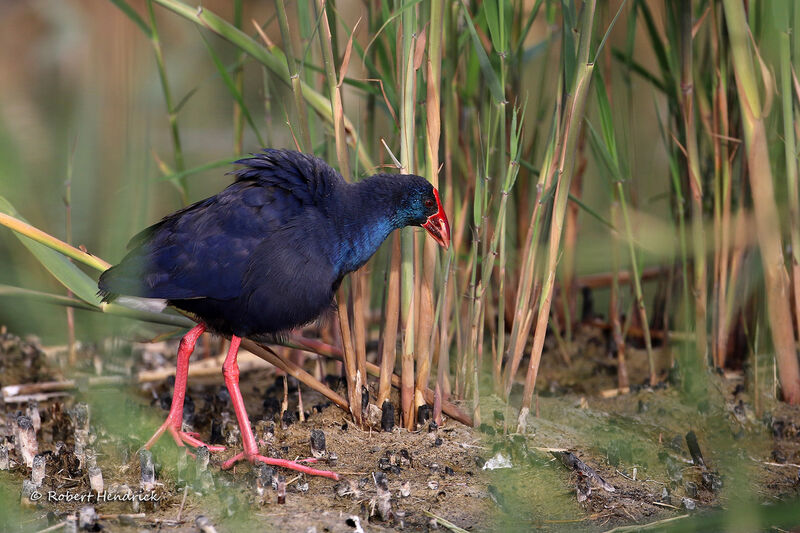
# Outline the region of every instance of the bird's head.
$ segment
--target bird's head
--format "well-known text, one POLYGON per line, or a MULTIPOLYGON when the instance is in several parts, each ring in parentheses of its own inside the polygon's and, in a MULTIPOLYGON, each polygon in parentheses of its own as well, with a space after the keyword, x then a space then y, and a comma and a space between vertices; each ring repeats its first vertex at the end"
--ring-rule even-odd
POLYGON ((437 243, 446 249, 450 242, 450 232, 449 223, 437 189, 432 186, 426 179, 415 175, 395 176, 407 181, 403 189, 403 194, 397 214, 405 221, 405 225, 414 225, 423 227, 433 238, 437 243))

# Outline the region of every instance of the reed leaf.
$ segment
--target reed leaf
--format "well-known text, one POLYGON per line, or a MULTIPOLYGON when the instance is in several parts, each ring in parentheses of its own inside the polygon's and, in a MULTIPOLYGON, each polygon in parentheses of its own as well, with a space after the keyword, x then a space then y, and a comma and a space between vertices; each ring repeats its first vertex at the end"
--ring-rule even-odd
POLYGON ((471 16, 468 10, 466 3, 462 0, 461 4, 464 14, 464 19, 466 22, 468 31, 472 41, 478 63, 495 103, 501 103, 505 102, 505 95, 504 90, 479 37, 471 16))
POLYGON ((256 137, 260 146, 266 146, 259 130, 255 123, 239 89, 236 80, 232 77, 204 34, 200 31, 200 35, 213 63, 229 92, 238 105, 238 108, 246 120, 252 131, 256 137))

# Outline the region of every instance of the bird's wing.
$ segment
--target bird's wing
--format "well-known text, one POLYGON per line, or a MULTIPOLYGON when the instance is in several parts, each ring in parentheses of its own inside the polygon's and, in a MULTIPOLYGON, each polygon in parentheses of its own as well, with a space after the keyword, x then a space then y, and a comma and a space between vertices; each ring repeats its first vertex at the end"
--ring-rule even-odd
POLYGON ((234 298, 241 293, 244 276, 250 265, 251 254, 265 238, 289 224, 305 210, 301 202, 293 193, 277 187, 266 187, 251 181, 238 181, 217 195, 195 204, 167 217, 134 237, 129 245, 131 249, 121 263, 105 272, 99 282, 100 293, 108 299, 120 294, 152 298, 174 299, 211 298, 223 300, 234 298))
POLYGON ((164 226, 168 226, 176 220, 180 218, 185 214, 199 211, 213 203, 216 197, 210 197, 194 203, 167 216, 157 223, 146 228, 133 236, 127 244, 126 249, 130 251, 152 239, 164 226))
POLYGON ((253 253, 250 267, 245 275, 243 296, 247 299, 245 305, 249 310, 249 315, 260 322, 254 329, 260 331, 282 331, 313 321, 329 305, 339 282, 337 270, 326 253, 322 252, 322 240, 331 237, 325 233, 317 212, 307 212, 294 222, 314 229, 313 235, 289 223, 264 240, 253 253))
POLYGON ((331 194, 333 188, 345 181, 340 174, 322 160, 311 155, 290 151, 274 149, 266 149, 250 157, 235 162, 245 166, 234 173, 238 181, 251 181, 256 182, 266 187, 276 187, 288 192, 304 205, 319 205, 324 204, 324 199, 331 194))

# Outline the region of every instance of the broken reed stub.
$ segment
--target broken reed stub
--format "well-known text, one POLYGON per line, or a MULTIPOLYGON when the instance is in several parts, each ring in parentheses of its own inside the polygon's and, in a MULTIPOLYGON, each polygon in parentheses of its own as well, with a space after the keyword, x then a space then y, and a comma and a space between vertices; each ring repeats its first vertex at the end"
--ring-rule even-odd
POLYGON ((427 422, 431 419, 432 411, 431 407, 426 404, 418 406, 417 417, 417 424, 424 427, 427 422))
POLYGON ((84 465, 87 469, 92 468, 97 466, 97 458, 96 453, 93 448, 86 448, 85 450, 84 457, 85 461, 84 465))
POLYGON ((256 481, 257 493, 262 497, 266 494, 267 490, 273 488, 273 481, 275 473, 274 469, 270 466, 262 463, 258 469, 258 476, 256 481))
POLYGON ((705 469, 705 465, 706 466, 701 452, 697 437, 694 431, 690 430, 685 436, 686 442, 693 461, 695 465, 705 469))
POLYGON ((296 419, 294 412, 289 410, 287 410, 282 413, 281 418, 281 428, 284 430, 288 429, 289 426, 293 424, 296 419))
POLYGON ((8 470, 10 466, 9 456, 9 452, 6 443, 0 443, 0 470, 8 470))
POLYGON ((381 429, 385 432, 390 432, 393 430, 395 423, 395 419, 394 406, 391 401, 387 400, 382 404, 381 429))
POLYGON ((37 433, 41 430, 41 418, 39 410, 39 403, 33 399, 32 401, 28 402, 26 409, 26 415, 31 419, 34 429, 37 433))
POLYGON ((33 494, 37 492, 37 488, 33 482, 29 479, 25 479, 22 483, 22 490, 20 502, 22 506, 26 506, 26 507, 35 505, 33 494))
POLYGON ((383 521, 390 520, 393 516, 391 502, 391 493, 388 484, 388 479, 385 473, 381 472, 373 472, 373 477, 376 487, 376 509, 381 520, 383 521))
POLYGON ((195 451, 196 462, 195 465, 195 477, 194 486, 197 491, 204 492, 214 485, 211 473, 208 468, 210 460, 210 452, 206 446, 200 446, 195 451))
POLYGON ((369 390, 366 386, 362 386, 361 409, 361 413, 367 413, 369 405, 369 390))
POLYGON ((284 475, 278 475, 277 482, 277 504, 286 504, 286 481, 284 475))
POLYGON ((18 450, 23 463, 29 468, 33 466, 33 458, 38 454, 38 444, 35 431, 31 419, 27 416, 22 415, 17 418, 17 438, 18 450))
POLYGON ((46 463, 46 456, 41 454, 37 454, 32 461, 31 480, 37 488, 42 486, 45 477, 46 463))
POLYGON ((81 468, 83 468, 86 464, 86 458, 85 445, 83 440, 79 438, 76 432, 73 447, 73 454, 77 459, 81 468))
POLYGON ((259 420, 256 424, 254 429, 254 433, 258 440, 262 440, 268 443, 274 440, 274 422, 269 422, 265 420, 259 420))
POLYGON ((104 492, 104 482, 102 472, 100 468, 96 466, 89 468, 88 473, 90 488, 94 493, 98 494, 104 492))
POLYGON ((326 442, 325 433, 321 430, 315 429, 310 432, 310 445, 311 453, 313 457, 318 459, 324 457, 327 451, 326 448, 326 442))
POLYGON ((210 453, 209 449, 205 446, 198 446, 195 451, 197 463, 197 470, 202 471, 207 471, 210 459, 210 453))
POLYGON ((147 491, 155 489, 155 471, 152 453, 146 449, 139 452, 140 457, 141 479, 141 485, 142 489, 147 491))
POLYGON ((84 431, 88 432, 89 428, 90 413, 88 404, 84 403, 77 403, 73 408, 68 410, 68 413, 71 420, 76 431, 84 431))
POLYGON ((237 426, 231 425, 230 426, 226 424, 226 428, 225 441, 227 447, 232 448, 238 445, 241 440, 241 434, 239 429, 237 426))

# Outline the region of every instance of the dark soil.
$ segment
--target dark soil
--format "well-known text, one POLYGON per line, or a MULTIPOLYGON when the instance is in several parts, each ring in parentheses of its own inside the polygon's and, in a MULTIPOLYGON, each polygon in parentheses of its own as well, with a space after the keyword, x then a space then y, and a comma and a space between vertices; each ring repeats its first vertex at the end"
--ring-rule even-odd
MULTIPOLYGON (((82 350, 74 389, 39 404, 38 452, 46 457, 46 474, 36 502, 23 489, 23 480, 31 480, 31 469, 23 464, 15 433, 20 416, 30 409, 27 403, 6 403, 0 415, 0 440, 8 448, 12 467, 0 475, 0 529, 35 531, 78 518, 84 508, 85 529, 197 531, 206 523, 222 531, 333 531, 428 530, 438 517, 466 530, 597 530, 701 515, 736 507, 741 501, 774 503, 797 498, 800 490, 800 410, 760 396, 757 410, 753 396, 744 392, 746 374, 707 375, 699 395, 674 386, 639 387, 627 394, 603 399, 601 392, 616 387, 615 361, 607 357, 596 331, 581 332, 568 368, 554 348, 545 354, 538 382, 540 393, 523 435, 513 434, 518 414, 488 392, 482 395, 481 426, 475 430, 449 420, 441 428, 421 427, 417 432, 362 430, 349 421, 348 415, 310 390, 301 390, 306 420, 297 423, 297 385, 289 379, 289 411, 295 420, 282 422, 283 378, 263 366, 242 373, 242 388, 265 455, 290 459, 310 457, 310 430, 324 430, 329 455, 316 467, 339 472, 341 482, 277 469, 287 484, 285 503, 278 503, 278 490, 259 482, 259 468, 244 464, 223 472, 218 465, 241 449, 232 408, 220 377, 191 378, 184 421, 204 439, 229 446, 227 451, 214 454, 206 471, 165 435, 154 448, 155 488, 143 487, 139 449, 163 420, 170 405, 171 380, 145 385, 90 386, 87 378, 101 369, 104 375, 173 365, 176 342, 82 350), (97 501, 90 488, 88 472, 95 463, 102 472, 106 501, 97 501), (689 431, 695 434, 705 465, 696 464, 686 443, 689 431), (383 474, 388 482, 390 510, 380 504, 377 487, 383 474), (89 408, 88 437, 80 437, 81 410, 89 408), (511 468, 486 469, 499 460, 510 461, 511 468), (146 501, 110 501, 117 493, 146 501), (580 459, 590 470, 578 468, 570 457, 580 459), (86 506, 92 506, 100 518, 91 518, 86 506)), ((0 366, 3 386, 65 379, 64 349, 46 348, 4 333, 0 339, 0 366)), ((631 383, 642 383, 647 368, 642 352, 629 350, 631 383)))

